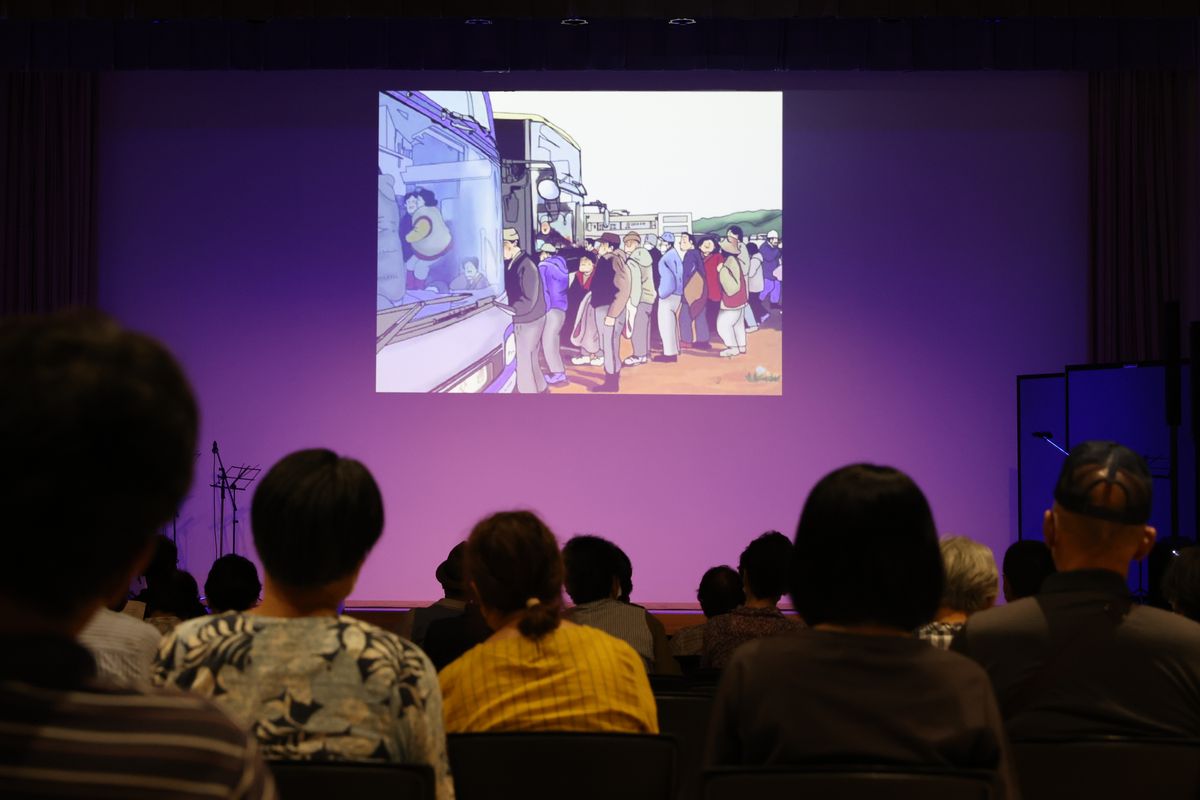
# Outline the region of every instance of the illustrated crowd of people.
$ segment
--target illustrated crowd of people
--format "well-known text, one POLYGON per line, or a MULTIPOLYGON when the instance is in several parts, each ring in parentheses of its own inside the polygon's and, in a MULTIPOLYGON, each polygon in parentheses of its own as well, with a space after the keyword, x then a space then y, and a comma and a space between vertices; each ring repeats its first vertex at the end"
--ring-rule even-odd
POLYGON ((699 353, 713 350, 712 335, 715 331, 721 343, 719 357, 734 358, 748 353, 748 335, 782 312, 782 246, 778 231, 770 230, 761 246, 748 240, 742 226, 730 225, 724 233, 666 232, 655 234, 605 232, 578 245, 552 227, 544 215, 530 253, 515 227, 503 230, 506 303, 503 307, 513 315, 516 350, 516 392, 537 394, 568 381, 563 359, 563 349, 576 353, 570 359, 573 366, 603 368, 603 382, 588 387, 595 392, 619 392, 621 369, 650 363, 677 364, 683 349, 699 353), (622 358, 622 338, 630 340, 632 353, 622 358))

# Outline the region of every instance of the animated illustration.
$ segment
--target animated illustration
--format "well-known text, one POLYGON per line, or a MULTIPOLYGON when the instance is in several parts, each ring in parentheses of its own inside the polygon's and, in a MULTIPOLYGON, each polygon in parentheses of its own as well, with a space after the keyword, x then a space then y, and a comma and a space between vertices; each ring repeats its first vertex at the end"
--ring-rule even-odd
POLYGON ((386 392, 701 394, 778 395, 782 393, 783 242, 782 197, 782 99, 780 93, 383 91, 379 96, 379 127, 376 386, 386 392), (701 124, 700 111, 712 111, 711 124, 701 124))

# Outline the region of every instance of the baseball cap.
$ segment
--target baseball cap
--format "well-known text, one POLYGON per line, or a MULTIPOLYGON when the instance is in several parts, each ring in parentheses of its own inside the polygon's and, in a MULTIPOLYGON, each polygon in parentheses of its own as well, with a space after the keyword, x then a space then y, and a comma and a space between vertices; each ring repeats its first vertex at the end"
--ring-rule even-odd
POLYGON ((1115 442, 1092 440, 1083 442, 1072 448, 1062 467, 1054 493, 1054 499, 1063 509, 1080 515, 1122 524, 1141 525, 1149 521, 1152 498, 1152 478, 1145 460, 1130 449, 1115 442))
POLYGON ((502 237, 504 241, 516 243, 519 242, 519 236, 516 228, 503 228, 502 237))

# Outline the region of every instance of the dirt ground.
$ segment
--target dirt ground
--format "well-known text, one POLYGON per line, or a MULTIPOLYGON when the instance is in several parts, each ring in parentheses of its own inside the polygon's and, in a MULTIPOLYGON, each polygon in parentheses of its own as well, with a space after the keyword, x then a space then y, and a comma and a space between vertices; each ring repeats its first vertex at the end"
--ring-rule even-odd
MULTIPOLYGON (((724 346, 714 334, 711 350, 705 351, 683 348, 676 363, 657 363, 652 361, 635 367, 623 366, 620 375, 620 394, 639 394, 782 395, 782 380, 748 380, 746 375, 757 372, 782 377, 782 330, 769 325, 747 335, 747 353, 733 358, 723 358, 718 355, 724 346)), ((563 350, 568 382, 550 387, 553 394, 587 393, 589 387, 603 382, 604 372, 602 367, 571 365, 569 357, 577 354, 563 350)), ((622 359, 632 354, 632 343, 622 338, 622 359)), ((652 346, 652 355, 660 354, 660 350, 652 346)))

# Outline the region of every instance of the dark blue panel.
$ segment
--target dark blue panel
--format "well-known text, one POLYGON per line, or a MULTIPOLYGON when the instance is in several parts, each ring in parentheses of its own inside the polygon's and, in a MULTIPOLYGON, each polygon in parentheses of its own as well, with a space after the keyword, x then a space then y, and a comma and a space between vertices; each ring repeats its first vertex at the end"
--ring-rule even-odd
POLYGON ((1020 538, 1042 539, 1042 513, 1052 505, 1052 493, 1064 456, 1047 442, 1033 436, 1033 432, 1049 432, 1056 443, 1064 444, 1066 431, 1065 375, 1018 376, 1019 522, 1018 531, 1020 538))

